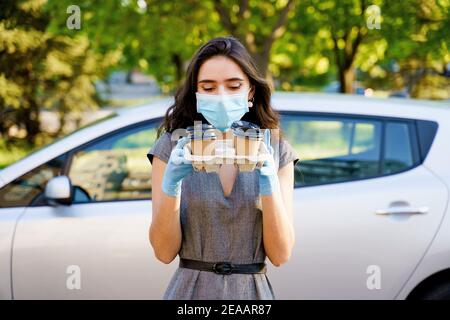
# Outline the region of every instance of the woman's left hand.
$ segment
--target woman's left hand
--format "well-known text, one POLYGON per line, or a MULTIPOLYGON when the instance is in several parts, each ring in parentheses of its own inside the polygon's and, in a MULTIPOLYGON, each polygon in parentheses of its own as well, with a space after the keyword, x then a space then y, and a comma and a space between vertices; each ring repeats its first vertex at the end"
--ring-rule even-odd
POLYGON ((270 155, 264 162, 261 168, 258 168, 259 173, 259 177, 260 195, 271 195, 274 191, 279 183, 274 158, 273 159, 274 150, 270 142, 271 138, 270 129, 265 129, 264 136, 264 144, 270 155))

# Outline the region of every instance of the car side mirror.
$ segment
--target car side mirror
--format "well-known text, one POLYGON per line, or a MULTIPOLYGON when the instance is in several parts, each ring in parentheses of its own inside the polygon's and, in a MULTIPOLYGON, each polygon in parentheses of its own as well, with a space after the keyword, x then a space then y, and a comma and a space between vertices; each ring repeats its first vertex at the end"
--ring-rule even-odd
POLYGON ((45 189, 45 196, 48 201, 50 205, 56 205, 60 204, 65 205, 71 205, 72 201, 73 193, 73 189, 72 184, 69 177, 63 175, 54 177, 47 182, 45 189))

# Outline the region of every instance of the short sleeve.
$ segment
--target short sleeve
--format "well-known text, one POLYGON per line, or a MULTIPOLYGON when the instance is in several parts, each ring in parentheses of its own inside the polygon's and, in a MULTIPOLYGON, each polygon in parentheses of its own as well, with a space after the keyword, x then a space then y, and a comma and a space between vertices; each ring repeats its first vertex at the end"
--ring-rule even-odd
POLYGON ((167 163, 171 153, 173 146, 173 144, 171 140, 171 134, 168 132, 166 132, 160 136, 156 141, 155 143, 150 149, 147 154, 147 158, 148 158, 151 164, 153 164, 153 156, 156 156, 155 155, 162 160, 167 163))
MULTIPOLYGON (((298 160, 299 162, 299 158, 295 151, 289 142, 283 137, 278 141, 278 167, 279 169, 283 167, 290 162, 294 161, 294 167, 296 164, 298 160)), ((275 148, 274 151, 276 151, 275 148)))

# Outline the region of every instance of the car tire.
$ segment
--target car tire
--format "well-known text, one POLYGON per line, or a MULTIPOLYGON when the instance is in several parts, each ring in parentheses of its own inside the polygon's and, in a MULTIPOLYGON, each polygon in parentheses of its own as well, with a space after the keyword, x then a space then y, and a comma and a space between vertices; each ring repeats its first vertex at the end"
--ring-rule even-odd
POLYGON ((429 290, 420 297, 421 300, 450 300, 450 281, 446 281, 446 282, 436 285, 429 290))

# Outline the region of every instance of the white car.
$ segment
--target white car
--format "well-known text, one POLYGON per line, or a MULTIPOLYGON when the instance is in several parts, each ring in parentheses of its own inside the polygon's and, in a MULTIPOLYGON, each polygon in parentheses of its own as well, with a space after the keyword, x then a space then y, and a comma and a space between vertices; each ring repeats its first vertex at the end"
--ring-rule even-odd
MULTIPOLYGON (((377 99, 344 95, 276 93, 272 96, 274 106, 281 114, 282 129, 300 157, 295 169, 294 211, 296 243, 291 259, 279 268, 268 263, 268 275, 277 299, 373 299, 450 298, 450 209, 448 205, 450 181, 450 108, 439 104, 401 99, 377 99)), ((147 236, 151 218, 151 167, 146 155, 156 138, 156 129, 172 99, 166 99, 143 106, 117 112, 104 120, 82 129, 36 152, 0 171, 0 299, 161 299, 172 275, 178 265, 178 258, 168 265, 160 262, 155 258, 147 236)))

